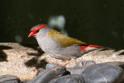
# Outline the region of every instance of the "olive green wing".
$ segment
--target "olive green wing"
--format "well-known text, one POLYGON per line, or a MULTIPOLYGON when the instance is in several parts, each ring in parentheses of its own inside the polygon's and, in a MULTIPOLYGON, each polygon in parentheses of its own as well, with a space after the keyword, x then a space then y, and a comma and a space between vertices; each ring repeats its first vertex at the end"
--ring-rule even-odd
POLYGON ((55 30, 51 29, 48 33, 48 37, 49 36, 55 40, 55 41, 59 42, 62 47, 65 47, 73 45, 77 45, 86 44, 86 43, 71 37, 65 35, 55 30))

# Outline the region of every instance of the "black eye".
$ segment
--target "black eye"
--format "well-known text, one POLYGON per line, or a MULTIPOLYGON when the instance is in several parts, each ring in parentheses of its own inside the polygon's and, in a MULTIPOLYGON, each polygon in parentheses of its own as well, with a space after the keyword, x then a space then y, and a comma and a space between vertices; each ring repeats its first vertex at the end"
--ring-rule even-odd
POLYGON ((40 30, 36 30, 36 33, 40 32, 38 31, 40 30))

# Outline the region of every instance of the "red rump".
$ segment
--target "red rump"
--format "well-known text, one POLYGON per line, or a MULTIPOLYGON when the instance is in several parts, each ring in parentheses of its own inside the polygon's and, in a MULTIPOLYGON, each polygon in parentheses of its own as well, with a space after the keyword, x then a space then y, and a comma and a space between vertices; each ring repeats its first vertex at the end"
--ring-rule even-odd
POLYGON ((84 45, 80 46, 80 51, 86 52, 87 50, 88 52, 87 48, 101 48, 103 47, 98 45, 94 45, 90 44, 92 45, 84 45))

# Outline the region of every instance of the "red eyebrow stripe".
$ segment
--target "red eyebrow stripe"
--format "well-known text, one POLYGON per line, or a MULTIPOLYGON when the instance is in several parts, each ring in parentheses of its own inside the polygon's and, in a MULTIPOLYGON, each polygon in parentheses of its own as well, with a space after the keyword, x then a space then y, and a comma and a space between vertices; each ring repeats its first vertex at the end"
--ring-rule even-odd
POLYGON ((36 32, 38 30, 39 30, 46 27, 48 25, 44 24, 41 24, 37 26, 31 31, 36 32))
POLYGON ((42 24, 38 26, 39 29, 44 28, 47 26, 46 24, 42 24))

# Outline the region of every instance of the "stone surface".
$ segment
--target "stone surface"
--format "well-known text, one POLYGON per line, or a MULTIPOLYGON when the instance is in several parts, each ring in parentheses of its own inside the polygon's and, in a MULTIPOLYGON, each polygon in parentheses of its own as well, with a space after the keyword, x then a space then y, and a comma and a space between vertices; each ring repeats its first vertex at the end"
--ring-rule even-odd
MULTIPOLYGON (((38 71, 35 66, 33 66, 29 67, 25 65, 25 61, 26 62, 32 59, 35 55, 37 52, 37 51, 31 48, 27 47, 25 47, 17 43, 0 43, 0 48, 3 54, 7 56, 3 58, 7 58, 6 59, 5 61, 0 60, 0 75, 4 75, 8 74, 17 76, 18 77, 22 80, 29 80, 36 76, 36 75, 38 71), (34 56, 30 56, 29 53, 32 53, 34 56)), ((80 67, 82 64, 82 62, 87 61, 95 61, 96 63, 115 62, 110 64, 112 64, 119 65, 121 62, 121 65, 124 65, 124 55, 119 55, 116 51, 116 53, 112 50, 108 50, 104 51, 100 50, 95 50, 97 51, 90 52, 83 55, 83 56, 76 59, 73 59, 68 61, 64 61, 53 58, 48 55, 50 54, 45 54, 41 56, 35 57, 36 61, 32 62, 32 61, 29 63, 36 63, 38 60, 39 64, 43 60, 47 61, 48 63, 55 64, 59 65, 64 66, 67 68, 80 67)), ((40 66, 44 65, 45 64, 40 64, 40 66)), ((84 66, 85 68, 85 65, 84 66)))
POLYGON ((50 81, 49 83, 85 83, 83 78, 79 75, 78 74, 75 74, 71 75, 67 75, 62 77, 56 78, 50 81))
POLYGON ((115 51, 111 49, 107 49, 109 50, 98 50, 92 51, 83 55, 80 57, 76 59, 73 59, 68 61, 64 61, 56 59, 51 57, 50 54, 44 54, 43 56, 39 57, 39 60, 41 60, 45 59, 47 62, 63 66, 66 66, 68 68, 74 67, 78 65, 79 66, 81 65, 79 64, 83 61, 95 61, 97 63, 114 62, 118 62, 122 64, 124 64, 124 55, 122 54, 123 55, 119 55, 121 51, 122 53, 124 50, 115 51))
POLYGON ((67 70, 63 67, 54 67, 56 68, 47 69, 39 72, 39 74, 32 80, 27 83, 47 83, 51 80, 55 78, 57 78, 63 76, 63 75, 66 71, 67 70))
POLYGON ((83 77, 86 83, 121 83, 119 81, 123 79, 124 72, 123 69, 120 68, 120 67, 112 65, 106 64, 102 63, 104 64, 100 64, 92 65, 86 68, 81 74, 83 77))
POLYGON ((0 43, 0 47, 10 47, 10 49, 3 48, 2 50, 7 56, 7 61, 1 61, 0 64, 0 76, 2 75, 11 74, 9 75, 14 75, 18 77, 22 80, 27 80, 31 79, 36 75, 37 71, 35 67, 27 67, 24 63, 32 58, 32 56, 28 56, 28 54, 26 53, 31 52, 35 52, 33 49, 22 46, 16 43, 0 43))
POLYGON ((18 77, 11 75, 3 75, 1 76, 0 77, 0 83, 21 83, 20 79, 18 77))

